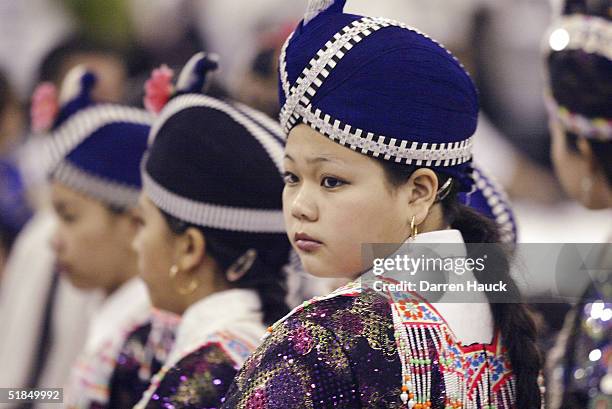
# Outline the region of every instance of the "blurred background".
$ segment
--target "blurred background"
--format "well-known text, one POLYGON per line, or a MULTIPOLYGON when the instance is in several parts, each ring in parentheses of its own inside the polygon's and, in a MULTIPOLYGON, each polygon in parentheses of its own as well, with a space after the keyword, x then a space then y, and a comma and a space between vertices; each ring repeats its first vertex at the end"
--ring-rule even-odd
MULTIPOLYGON (((100 82, 95 94, 98 100, 142 106, 142 87, 152 69, 164 63, 171 67, 183 65, 194 52, 204 50, 220 54, 220 70, 215 74, 211 94, 231 97, 259 109, 276 119, 278 111, 276 70, 280 47, 302 15, 307 0, 0 0, 0 289, 9 285, 3 282, 4 265, 23 227, 32 231, 30 239, 23 238, 21 257, 31 263, 48 256, 43 226, 32 217, 48 208, 40 145, 42 137, 29 133, 30 96, 37 84, 47 80, 59 86, 66 72, 75 65, 82 64, 97 72, 100 82)), ((476 140, 475 161, 488 170, 507 191, 517 214, 519 242, 607 242, 611 224, 610 211, 590 211, 569 200, 561 190, 551 166, 547 118, 542 96, 544 89, 542 44, 546 29, 555 11, 555 4, 547 0, 349 0, 346 11, 392 18, 420 29, 449 48, 470 72, 480 91, 482 113, 476 140)), ((31 297, 42 301, 23 304, 40 316, 53 298, 45 296, 59 290, 46 280, 39 295, 30 291, 31 297)), ((40 368, 35 369, 10 386, 44 384, 40 368)), ((65 305, 89 305, 90 300, 72 300, 65 305)), ((0 296, 0 316, 4 305, 10 304, 4 290, 4 300, 0 296)), ((0 317, 0 324, 6 329, 9 325, 0 317)), ((0 386, 9 386, 8 381, 0 379, 0 386)), ((27 332, 14 339, 27 339, 27 332)), ((0 344, 3 350, 15 350, 0 344)))

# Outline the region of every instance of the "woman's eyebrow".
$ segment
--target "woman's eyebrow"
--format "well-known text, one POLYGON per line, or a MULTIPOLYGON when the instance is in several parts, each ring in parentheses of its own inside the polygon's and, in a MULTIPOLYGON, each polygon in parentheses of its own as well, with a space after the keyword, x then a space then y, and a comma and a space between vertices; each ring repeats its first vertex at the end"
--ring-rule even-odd
MULTIPOLYGON (((325 156, 320 156, 306 159, 306 163, 310 164, 325 162, 333 162, 341 164, 344 164, 344 161, 341 159, 331 155, 323 155, 325 156)), ((285 153, 285 159, 287 159, 291 161, 296 161, 289 154, 285 153)))

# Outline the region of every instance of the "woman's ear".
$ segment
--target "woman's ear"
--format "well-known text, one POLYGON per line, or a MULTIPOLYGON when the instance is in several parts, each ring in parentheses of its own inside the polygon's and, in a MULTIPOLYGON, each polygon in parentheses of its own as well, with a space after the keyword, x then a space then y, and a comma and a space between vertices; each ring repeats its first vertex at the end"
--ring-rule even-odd
POLYGON ((420 225, 427 217, 431 208, 435 202, 438 189, 438 179, 436 175, 431 169, 425 168, 421 168, 413 172, 405 186, 409 191, 409 195, 407 196, 409 208, 411 208, 411 217, 415 215, 415 222, 420 225))
POLYGON ((203 233, 198 229, 194 227, 190 227, 178 238, 176 250, 178 254, 176 258, 178 267, 183 271, 189 272, 197 269, 204 261, 206 250, 206 242, 203 233))

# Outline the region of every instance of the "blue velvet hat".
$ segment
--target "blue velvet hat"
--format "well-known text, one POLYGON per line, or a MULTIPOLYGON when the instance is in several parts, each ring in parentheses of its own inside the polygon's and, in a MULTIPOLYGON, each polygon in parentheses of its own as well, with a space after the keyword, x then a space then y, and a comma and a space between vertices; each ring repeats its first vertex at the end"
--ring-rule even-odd
POLYGON ((505 220, 502 226, 510 234, 503 239, 515 240, 514 217, 502 194, 491 187, 489 178, 472 167, 472 138, 477 126, 479 106, 476 88, 466 71, 453 55, 441 45, 416 29, 389 19, 367 17, 343 13, 346 0, 319 0, 310 2, 305 17, 286 41, 281 52, 279 65, 280 77, 279 94, 281 107, 280 120, 284 132, 288 134, 295 125, 303 123, 338 143, 368 156, 413 166, 426 167, 450 175, 464 193, 461 199, 496 220, 505 220), (499 218, 503 202, 504 216, 499 218), (497 203, 496 209, 490 206, 489 202, 497 203))
POLYGON ((69 73, 64 81, 61 99, 64 101, 53 124, 48 144, 50 157, 50 175, 52 179, 60 182, 73 189, 110 205, 122 208, 134 206, 137 202, 141 186, 139 165, 146 148, 146 143, 152 120, 150 114, 143 110, 114 104, 95 104, 90 97, 96 79, 95 75, 81 67, 77 67, 69 73))

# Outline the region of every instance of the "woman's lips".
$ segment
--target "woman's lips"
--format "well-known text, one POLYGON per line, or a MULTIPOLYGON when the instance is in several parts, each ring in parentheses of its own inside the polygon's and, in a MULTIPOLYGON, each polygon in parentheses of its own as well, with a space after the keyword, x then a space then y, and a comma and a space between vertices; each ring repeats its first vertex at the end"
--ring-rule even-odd
POLYGON ((306 252, 311 252, 315 251, 320 248, 323 244, 319 241, 311 237, 304 233, 297 233, 294 237, 294 242, 296 247, 300 250, 306 252))

